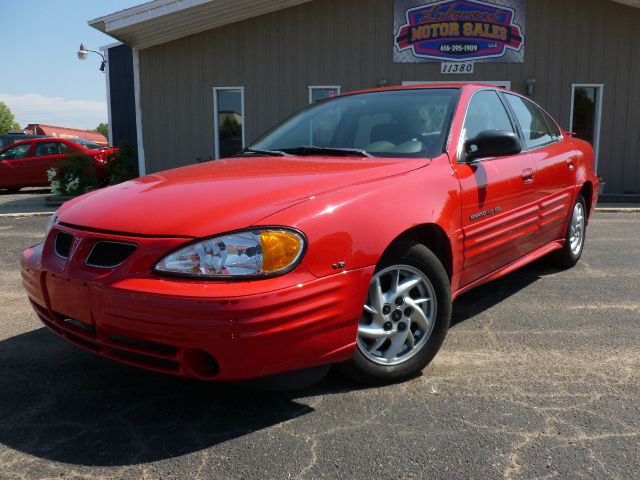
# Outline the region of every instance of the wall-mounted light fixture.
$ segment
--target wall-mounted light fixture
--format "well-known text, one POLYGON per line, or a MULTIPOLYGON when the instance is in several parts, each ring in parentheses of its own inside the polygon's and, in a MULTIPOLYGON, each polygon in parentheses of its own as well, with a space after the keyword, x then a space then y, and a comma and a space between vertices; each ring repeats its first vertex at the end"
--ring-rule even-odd
POLYGON ((104 72, 107 61, 102 53, 93 50, 89 50, 85 47, 83 43, 81 43, 80 46, 78 53, 77 51, 78 59, 81 60, 86 60, 89 52, 95 53, 99 55, 102 59, 102 62, 100 67, 100 71, 104 72))
POLYGON ((535 77, 529 77, 526 81, 527 91, 527 95, 531 97, 533 97, 535 93, 535 89, 536 79, 535 77))

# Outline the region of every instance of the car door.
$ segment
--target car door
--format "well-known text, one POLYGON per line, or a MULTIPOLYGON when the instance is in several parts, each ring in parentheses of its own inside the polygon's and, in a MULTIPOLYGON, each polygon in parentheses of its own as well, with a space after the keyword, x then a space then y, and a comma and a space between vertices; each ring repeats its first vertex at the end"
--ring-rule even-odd
POLYGON ((0 155, 0 187, 5 188, 19 188, 23 186, 25 175, 24 166, 24 162, 28 157, 32 148, 32 144, 30 143, 22 143, 15 145, 8 149, 0 155))
MULTIPOLYGON (((535 162, 527 155, 514 155, 504 157, 479 159, 469 163, 459 163, 456 167, 461 189, 462 226, 464 239, 464 255, 461 284, 466 285, 518 259, 531 251, 530 238, 536 234, 538 215, 534 186, 536 170, 535 162)), ((517 133, 517 129, 503 101, 496 90, 481 90, 474 93, 469 101, 461 135, 461 144, 484 131, 497 130, 517 133)))
POLYGON ((61 141, 43 141, 35 143, 34 151, 31 157, 25 161, 25 168, 27 172, 27 179, 29 186, 46 186, 50 184, 47 174, 47 170, 60 166, 65 157, 66 147, 61 141))
POLYGON ((553 241, 564 237, 564 231, 572 204, 576 181, 575 168, 577 152, 567 147, 567 143, 563 141, 560 130, 554 121, 534 103, 522 97, 505 92, 504 95, 518 123, 526 149, 526 154, 536 163, 536 199, 540 208, 540 225, 534 246, 539 247, 553 241))

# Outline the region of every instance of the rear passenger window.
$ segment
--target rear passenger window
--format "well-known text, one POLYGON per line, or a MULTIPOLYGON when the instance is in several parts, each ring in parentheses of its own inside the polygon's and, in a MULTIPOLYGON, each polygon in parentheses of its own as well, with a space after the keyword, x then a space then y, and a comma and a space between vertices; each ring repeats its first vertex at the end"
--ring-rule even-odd
POLYGON ((558 137, 553 135, 549 128, 541 110, 533 103, 520 97, 506 93, 506 98, 513 109, 518 122, 522 130, 527 149, 537 148, 553 142, 558 137))
POLYGON ((541 110, 543 115, 546 120, 551 134, 553 138, 553 140, 557 140, 561 138, 561 132, 559 128, 553 119, 543 110, 541 110))
POLYGON ((476 92, 470 101, 464 124, 464 140, 472 139, 482 132, 489 130, 497 130, 515 133, 513 126, 504 105, 495 91, 491 90, 476 92))
POLYGON ((37 143, 36 146, 35 156, 43 156, 56 155, 61 153, 60 148, 60 142, 43 142, 41 143, 37 143))

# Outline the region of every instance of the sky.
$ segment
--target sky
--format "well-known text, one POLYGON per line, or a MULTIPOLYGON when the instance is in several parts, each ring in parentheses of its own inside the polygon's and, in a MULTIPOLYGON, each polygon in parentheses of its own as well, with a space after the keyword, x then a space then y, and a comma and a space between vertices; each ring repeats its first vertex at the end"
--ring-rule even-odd
POLYGON ((86 21, 140 4, 146 0, 0 0, 0 99, 10 107, 18 123, 23 127, 30 123, 37 123, 93 130, 101 122, 107 123, 106 82, 105 75, 99 71, 101 60, 98 55, 91 53, 86 61, 79 61, 76 54, 82 41, 88 49, 99 51, 100 47, 117 41, 89 26, 86 21))

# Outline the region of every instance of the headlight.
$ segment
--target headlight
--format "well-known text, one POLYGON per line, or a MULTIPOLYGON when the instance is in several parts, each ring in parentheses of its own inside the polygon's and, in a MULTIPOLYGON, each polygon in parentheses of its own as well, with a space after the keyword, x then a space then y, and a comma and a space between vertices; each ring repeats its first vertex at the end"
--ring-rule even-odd
POLYGON ((55 224, 57 224, 57 212, 50 217, 45 232, 45 240, 48 235, 55 224))
POLYGON ((194 243, 172 253, 155 265, 155 272, 198 278, 211 278, 215 279, 251 277, 257 278, 279 275, 289 272, 299 264, 305 249, 305 240, 302 234, 294 230, 283 228, 267 228, 263 229, 252 229, 215 237, 194 243))

